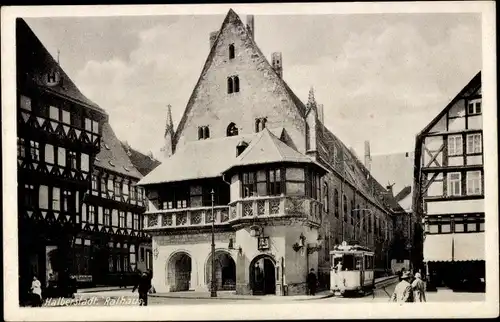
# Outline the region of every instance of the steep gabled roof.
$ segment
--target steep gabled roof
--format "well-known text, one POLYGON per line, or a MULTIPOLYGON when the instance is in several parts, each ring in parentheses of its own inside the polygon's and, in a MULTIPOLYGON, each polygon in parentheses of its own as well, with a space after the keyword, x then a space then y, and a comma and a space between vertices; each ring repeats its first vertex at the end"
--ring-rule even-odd
POLYGON ((252 134, 235 136, 187 142, 178 149, 173 155, 166 159, 156 168, 143 178, 138 184, 145 185, 169 182, 175 182, 189 180, 218 177, 236 161, 236 147, 239 141, 244 141, 249 143, 258 135, 254 133, 252 134))
POLYGON ((187 104, 186 108, 174 134, 173 140, 172 140, 174 147, 176 146, 189 114, 194 103, 203 77, 211 66, 216 50, 217 44, 220 40, 221 32, 231 20, 233 21, 238 25, 242 26, 244 36, 250 41, 253 48, 258 54, 263 61, 266 69, 275 76, 275 80, 283 87, 298 110, 301 116, 305 116, 305 106, 293 92, 283 79, 278 75, 251 36, 237 14, 230 8, 220 28, 216 38, 210 50, 210 52, 205 62, 199 77, 190 97, 187 104))
POLYGON ((303 163, 314 164, 327 172, 327 170, 322 167, 309 157, 297 151, 281 141, 269 130, 266 128, 258 134, 256 138, 252 140, 251 144, 245 149, 228 170, 231 168, 243 166, 276 163, 303 163))
POLYGON ((481 85, 481 71, 479 71, 463 89, 456 95, 438 115, 418 134, 419 137, 423 134, 429 131, 448 111, 456 102, 464 97, 467 93, 478 89, 481 85))
POLYGON ((153 155, 146 155, 134 149, 126 142, 122 142, 122 146, 132 163, 139 172, 144 176, 149 173, 162 163, 151 156, 153 155))
POLYGON ((34 85, 50 93, 55 94, 84 105, 89 108, 104 114, 107 113, 95 103, 82 94, 74 83, 47 50, 24 20, 20 18, 16 18, 16 25, 17 69, 18 82, 27 81, 29 84, 34 85), (48 86, 42 79, 46 73, 55 70, 59 71, 60 76, 60 80, 58 84, 53 86, 48 86))
POLYGON ((132 163, 113 130, 108 122, 102 123, 102 129, 101 148, 96 157, 95 166, 114 172, 139 179, 143 177, 141 173, 136 168, 132 163))

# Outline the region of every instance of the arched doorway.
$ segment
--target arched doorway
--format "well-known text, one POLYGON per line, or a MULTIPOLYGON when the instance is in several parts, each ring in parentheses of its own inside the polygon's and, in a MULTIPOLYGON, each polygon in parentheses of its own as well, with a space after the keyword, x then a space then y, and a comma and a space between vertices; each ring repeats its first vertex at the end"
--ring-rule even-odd
POLYGON ((168 262, 168 268, 167 282, 170 287, 170 292, 181 291, 185 291, 189 290, 190 283, 191 277, 192 265, 192 261, 190 255, 185 252, 178 252, 171 256, 168 262))
POLYGON ((267 255, 259 255, 253 259, 250 265, 249 272, 250 270, 250 283, 253 295, 257 295, 276 294, 276 275, 275 260, 271 256, 267 255))
MULTIPOLYGON (((229 253, 225 251, 221 250, 215 250, 215 270, 216 284, 217 290, 236 290, 236 265, 233 259, 229 253)), ((207 257, 206 266, 206 276, 205 280, 207 284, 208 289, 210 289, 211 282, 212 278, 212 259, 211 254, 207 257)))

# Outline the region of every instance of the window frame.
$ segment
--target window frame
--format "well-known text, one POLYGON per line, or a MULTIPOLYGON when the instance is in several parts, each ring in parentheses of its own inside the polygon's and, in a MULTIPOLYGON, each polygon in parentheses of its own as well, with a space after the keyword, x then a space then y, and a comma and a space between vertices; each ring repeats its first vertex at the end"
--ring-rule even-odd
POLYGON ((483 152, 482 145, 482 133, 470 133, 472 134, 467 134, 466 149, 467 156, 468 155, 480 154, 483 152), (469 141, 470 137, 472 139, 470 143, 469 141), (476 151, 476 147, 477 149, 479 151, 476 151), (476 142, 476 138, 478 138, 477 140, 476 142))
POLYGON ((464 151, 463 150, 463 137, 460 133, 459 135, 449 135, 447 139, 448 149, 448 156, 462 156, 464 151), (457 144, 457 141, 459 141, 459 144, 457 144))
POLYGON ((449 172, 447 175, 447 196, 450 197, 457 196, 461 196, 462 194, 462 173, 460 172, 449 172), (457 192, 456 194, 455 189, 450 188, 453 186, 452 183, 457 183, 458 181, 458 194, 457 192), (458 175, 458 179, 452 179, 453 174, 454 175, 458 175), (451 192, 453 189, 453 195, 451 192))
POLYGON ((477 99, 472 99, 467 102, 467 114, 470 115, 477 115, 482 114, 482 98, 475 98, 477 99), (472 108, 472 113, 471 110, 471 106, 472 108))
MULTIPOLYGON (((482 193, 482 174, 480 170, 476 170, 474 171, 467 171, 466 174, 466 194, 469 195, 481 195, 482 193), (469 182, 473 182, 473 180, 476 181, 478 186, 479 192, 476 193, 476 192, 469 193, 469 182), (478 178, 474 178, 472 179, 468 177, 471 175, 473 174, 478 174, 478 178)), ((475 185, 474 188, 476 188, 475 185)))

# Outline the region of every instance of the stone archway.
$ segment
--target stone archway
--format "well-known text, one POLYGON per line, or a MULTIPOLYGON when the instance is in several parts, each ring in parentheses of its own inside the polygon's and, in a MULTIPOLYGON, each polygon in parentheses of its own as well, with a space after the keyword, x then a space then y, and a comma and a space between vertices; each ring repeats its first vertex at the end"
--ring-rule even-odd
MULTIPOLYGON (((215 250, 215 270, 216 284, 217 290, 236 290, 236 266, 235 262, 230 253, 224 250, 215 250)), ((205 278, 207 288, 210 289, 210 285, 212 278, 212 263, 211 252, 206 261, 205 278)))
POLYGON ((190 289, 190 285, 192 270, 192 261, 191 256, 187 253, 183 251, 180 251, 173 254, 168 261, 167 266, 167 283, 169 287, 170 292, 181 291, 187 291, 190 289))
POLYGON ((271 256, 266 254, 262 254, 257 256, 251 261, 249 269, 250 285, 253 295, 259 295, 276 294, 276 263, 275 259, 271 256))

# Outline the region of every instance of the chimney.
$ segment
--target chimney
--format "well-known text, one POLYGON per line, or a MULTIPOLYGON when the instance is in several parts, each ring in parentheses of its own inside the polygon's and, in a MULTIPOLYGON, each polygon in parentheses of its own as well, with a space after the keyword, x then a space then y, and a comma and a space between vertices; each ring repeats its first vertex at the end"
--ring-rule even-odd
POLYGON ((364 159, 365 167, 369 170, 367 171, 371 171, 371 158, 370 149, 370 145, 369 141, 366 141, 364 142, 365 146, 365 152, 364 159))
POLYGON ((214 31, 210 33, 210 49, 212 48, 217 37, 218 33, 218 31, 214 31))
POLYGON ((247 15, 246 18, 247 22, 247 26, 246 26, 249 33, 252 39, 254 39, 254 16, 252 15, 247 15))
POLYGON ((276 52, 272 53, 272 66, 273 68, 279 76, 281 78, 283 78, 282 58, 282 53, 280 52, 276 52))
POLYGON ((324 108, 323 104, 319 104, 317 105, 318 109, 318 117, 320 121, 320 122, 324 124, 324 108))

